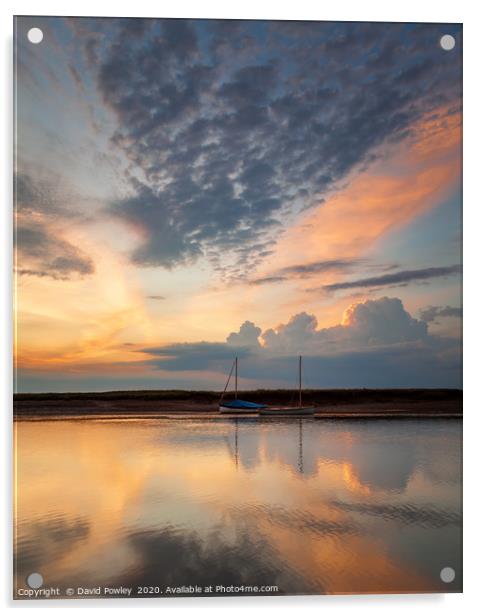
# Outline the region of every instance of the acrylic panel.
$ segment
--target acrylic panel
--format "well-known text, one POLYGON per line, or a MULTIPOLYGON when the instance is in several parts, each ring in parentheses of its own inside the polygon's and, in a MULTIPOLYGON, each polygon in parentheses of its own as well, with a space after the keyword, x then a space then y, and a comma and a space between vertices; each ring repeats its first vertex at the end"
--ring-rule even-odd
POLYGON ((462 592, 462 375, 461 226, 462 24, 51 17, 20 16, 14 19, 14 194, 15 268, 14 447, 15 485, 13 598, 42 599, 379 593, 462 592))

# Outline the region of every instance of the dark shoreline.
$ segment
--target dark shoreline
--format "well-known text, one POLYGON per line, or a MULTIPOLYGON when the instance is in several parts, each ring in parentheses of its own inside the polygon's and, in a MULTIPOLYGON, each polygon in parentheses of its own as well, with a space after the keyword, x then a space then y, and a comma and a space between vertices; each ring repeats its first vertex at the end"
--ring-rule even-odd
MULTIPOLYGON (((220 392, 208 391, 151 390, 145 391, 27 394, 15 394, 13 404, 14 416, 19 418, 26 417, 61 417, 118 415, 125 416, 155 416, 163 413, 176 414, 212 414, 217 412, 220 392)), ((303 403, 317 407, 317 415, 335 418, 418 417, 462 417, 462 391, 452 389, 332 389, 328 390, 307 390, 303 392, 303 403)), ((239 397, 272 405, 290 405, 295 403, 295 393, 291 390, 256 390, 240 392, 239 397)))

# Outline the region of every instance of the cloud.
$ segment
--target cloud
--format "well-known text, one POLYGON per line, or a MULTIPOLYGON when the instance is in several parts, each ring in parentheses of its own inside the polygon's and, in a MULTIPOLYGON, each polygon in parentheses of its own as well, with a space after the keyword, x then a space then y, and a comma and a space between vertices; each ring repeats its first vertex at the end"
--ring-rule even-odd
POLYGON ((241 359, 240 375, 263 386, 270 385, 289 387, 293 386, 296 369, 296 356, 301 353, 306 358, 305 367, 306 377, 310 387, 415 387, 460 386, 460 350, 458 341, 430 335, 426 323, 411 316, 405 309, 399 298, 384 298, 355 303, 348 307, 340 324, 319 330, 316 317, 305 312, 293 316, 288 322, 266 330, 262 334, 260 328, 247 320, 238 332, 229 334, 226 343, 199 343, 179 344, 143 349, 152 358, 147 361, 150 366, 169 371, 227 372, 235 354, 241 359))
POLYGON ((154 348, 149 347, 141 350, 155 358, 149 361, 150 365, 169 371, 186 371, 197 370, 202 371, 214 369, 223 369, 227 361, 232 361, 233 357, 237 356, 241 358, 248 356, 252 351, 247 347, 237 347, 223 343, 201 342, 197 343, 180 343, 154 348))
MULTIPOLYGON (((399 233, 416 218, 450 199, 455 205, 459 201, 461 118, 461 112, 456 107, 439 109, 411 125, 411 136, 394 146, 388 145, 381 148, 387 157, 376 161, 360 172, 355 171, 337 191, 330 192, 323 205, 306 214, 281 235, 269 261, 271 268, 259 268, 258 278, 272 275, 274 262, 278 266, 291 264, 288 255, 292 254, 295 246, 298 262, 313 262, 339 258, 348 259, 379 253, 388 234, 399 233)), ((342 277, 336 272, 322 280, 321 284, 329 284, 357 278, 393 273, 403 267, 397 267, 390 271, 377 271, 342 277)), ((370 262, 365 260, 362 266, 370 268, 370 262)), ((309 288, 309 284, 300 283, 300 287, 309 288)), ((456 257, 451 263, 457 263, 456 257)))
POLYGON ((451 317, 462 318, 462 308, 447 306, 444 307, 440 306, 428 306, 428 307, 420 311, 420 318, 427 323, 433 322, 437 322, 437 318, 442 317, 451 317))
POLYGON ((46 227, 40 225, 32 226, 24 224, 16 226, 16 239, 17 261, 21 266, 17 268, 17 274, 41 277, 48 277, 59 280, 69 280, 73 275, 84 276, 93 274, 95 270, 93 261, 88 255, 70 243, 58 237, 46 227))
POLYGON ((141 226, 141 230, 146 238, 140 247, 135 250, 132 255, 132 262, 138 265, 152 266, 163 265, 168 269, 175 265, 186 262, 200 254, 199 246, 184 232, 182 222, 176 222, 170 217, 169 212, 161 196, 157 195, 146 186, 138 185, 138 193, 135 197, 129 198, 114 204, 115 212, 137 227, 140 217, 146 227, 141 226))
POLYGON ((21 206, 29 206, 38 201, 39 194, 30 176, 26 174, 19 173, 14 175, 15 201, 21 206))
MULTIPOLYGON (((305 209, 321 203, 325 194, 353 169, 373 159, 375 148, 386 141, 396 142, 408 136, 412 123, 433 109, 459 100, 460 45, 448 55, 437 44, 447 25, 382 24, 282 23, 172 20, 146 21, 125 19, 106 27, 105 22, 94 21, 105 38, 96 49, 98 65, 97 86, 104 102, 117 115, 118 125, 112 140, 130 162, 130 196, 113 204, 109 212, 142 232, 142 243, 131 257, 136 265, 172 267, 205 256, 222 272, 243 277, 262 260, 261 254, 279 238, 281 228, 305 209)), ((458 37, 458 26, 451 28, 458 37)))
POLYGON ((254 286, 260 286, 265 284, 269 284, 281 282, 286 280, 287 279, 283 276, 267 276, 258 278, 249 281, 248 284, 254 286))
POLYGON ((68 197, 68 192, 66 187, 58 177, 43 170, 39 173, 19 172, 14 175, 14 196, 16 209, 16 213, 28 217, 33 217, 47 219, 62 217, 67 218, 73 217, 75 213, 69 210, 66 204, 68 197), (60 190, 64 192, 63 197, 60 193, 60 190))
POLYGON ((287 324, 282 324, 273 329, 269 329, 263 333, 263 341, 267 350, 277 352, 292 352, 296 353, 311 346, 316 336, 317 321, 315 316, 302 312, 292 317, 287 324))
POLYGON ((256 286, 266 284, 275 283, 295 278, 304 278, 328 272, 342 272, 348 270, 362 261, 358 259, 329 259, 327 260, 298 264, 281 268, 274 271, 271 275, 249 280, 248 284, 256 286))
POLYGON ((167 297, 160 295, 150 295, 146 298, 153 300, 159 300, 159 301, 167 299, 165 298, 167 297))
POLYGON ((460 274, 461 270, 461 265, 453 265, 446 267, 436 267, 414 270, 406 270, 380 276, 366 278, 350 281, 325 285, 321 289, 329 292, 346 289, 361 288, 368 288, 385 286, 404 285, 410 282, 430 280, 431 279, 449 276, 455 274, 460 274))
POLYGON ((238 332, 234 332, 229 335, 226 340, 228 345, 259 348, 259 337, 262 330, 249 321, 245 321, 241 326, 238 332))
POLYGON ((402 342, 409 342, 424 341, 427 336, 427 328, 426 324, 414 318, 405 310, 401 300, 397 298, 382 297, 384 298, 352 304, 345 312, 343 319, 343 326, 348 328, 352 337, 357 340, 361 340, 368 345, 375 345, 396 344, 402 342))
POLYGON ((84 88, 84 84, 83 83, 82 78, 75 66, 71 63, 69 63, 68 68, 78 88, 82 90, 84 88))
POLYGON ((279 353, 319 353, 323 354, 352 349, 363 350, 372 347, 423 341, 427 338, 427 323, 414 319, 404 308, 400 298, 384 298, 352 304, 345 312, 341 325, 327 328, 317 329, 317 321, 315 316, 304 312, 292 317, 288 323, 266 331, 263 335, 266 351, 279 353))
POLYGON ((298 275, 301 277, 325 272, 335 270, 337 271, 347 269, 359 263, 361 261, 354 259, 334 259, 332 260, 327 260, 310 263, 300 264, 282 268, 279 272, 287 276, 294 275, 298 275))
POLYGON ((66 280, 75 275, 82 276, 93 274, 95 270, 93 260, 82 250, 63 238, 57 230, 59 223, 81 217, 71 210, 66 203, 68 192, 66 191, 63 200, 59 193, 60 187, 65 188, 59 180, 46 174, 39 180, 36 175, 24 172, 15 174, 14 179, 16 214, 15 238, 16 260, 16 270, 18 274, 41 277, 48 277, 58 280, 66 280))

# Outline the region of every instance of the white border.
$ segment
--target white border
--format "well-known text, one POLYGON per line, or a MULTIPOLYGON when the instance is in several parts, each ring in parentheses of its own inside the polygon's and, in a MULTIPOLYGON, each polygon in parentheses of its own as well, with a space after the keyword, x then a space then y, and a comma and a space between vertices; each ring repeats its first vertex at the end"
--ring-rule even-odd
POLYGON ((126 4, 99 0, 74 2, 44 0, 2 4, 0 22, 3 58, 0 63, 2 102, 0 134, 7 137, 3 139, 0 170, 3 194, 0 226, 2 255, 0 272, 1 306, 1 381, 2 403, 1 462, 8 494, 2 499, 1 520, 0 597, 5 607, 23 612, 34 608, 41 612, 59 609, 99 610, 151 608, 164 612, 228 610, 232 612, 261 609, 283 614, 299 608, 311 613, 363 614, 433 614, 474 613, 479 606, 480 507, 478 503, 480 480, 478 453, 482 436, 482 413, 479 381, 481 343, 480 326, 480 250, 482 227, 480 189, 481 132, 480 35, 481 21, 477 3, 469 0, 446 1, 403 0, 399 2, 346 0, 333 3, 311 2, 304 0, 283 4, 278 1, 247 0, 235 5, 210 0, 169 3, 141 0, 126 4), (359 21, 415 21, 464 22, 464 323, 465 337, 464 370, 465 412, 464 427, 464 595, 413 595, 289 597, 226 599, 99 600, 42 602, 11 602, 11 459, 11 291, 12 115, 12 14, 75 15, 229 18, 313 19, 359 21))

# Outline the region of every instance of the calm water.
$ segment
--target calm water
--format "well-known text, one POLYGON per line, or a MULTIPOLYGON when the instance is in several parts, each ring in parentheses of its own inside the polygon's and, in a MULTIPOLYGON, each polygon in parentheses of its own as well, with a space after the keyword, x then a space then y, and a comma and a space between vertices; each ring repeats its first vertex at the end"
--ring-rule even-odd
POLYGON ((241 420, 176 419, 17 421, 16 589, 26 587, 25 578, 34 571, 42 574, 46 586, 60 587, 61 596, 66 588, 129 587, 136 596, 139 586, 160 587, 152 592, 165 594, 167 586, 276 586, 281 594, 374 592, 453 591, 461 590, 461 422, 452 420, 385 421, 241 420), (439 571, 448 565, 457 572, 454 583, 443 584, 439 571))

